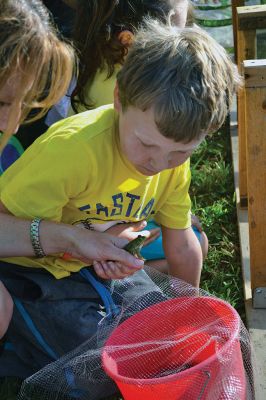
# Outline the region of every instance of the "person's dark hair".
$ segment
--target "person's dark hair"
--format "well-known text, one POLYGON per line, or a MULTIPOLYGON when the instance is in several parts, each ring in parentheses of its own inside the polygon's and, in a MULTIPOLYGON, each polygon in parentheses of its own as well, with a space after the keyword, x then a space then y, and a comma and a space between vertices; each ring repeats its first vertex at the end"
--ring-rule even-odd
POLYGON ((88 109, 93 108, 94 104, 90 99, 86 102, 88 87, 92 84, 97 70, 102 70, 107 67, 107 79, 113 75, 116 64, 123 64, 123 60, 127 53, 127 46, 122 44, 118 38, 119 31, 128 30, 134 32, 138 29, 142 22, 144 17, 152 17, 164 22, 167 20, 172 9, 171 1, 166 0, 80 0, 77 8, 76 23, 73 36, 75 45, 79 53, 80 61, 79 74, 76 87, 72 95, 72 107, 77 112, 77 104, 82 104, 88 109))

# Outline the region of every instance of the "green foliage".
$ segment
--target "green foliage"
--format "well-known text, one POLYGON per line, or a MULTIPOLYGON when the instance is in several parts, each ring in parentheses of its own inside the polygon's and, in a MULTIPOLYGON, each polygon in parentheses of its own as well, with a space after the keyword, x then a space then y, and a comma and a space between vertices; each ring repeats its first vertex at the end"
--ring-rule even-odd
POLYGON ((193 213, 199 217, 209 240, 209 252, 204 264, 201 282, 201 287, 211 293, 229 302, 243 315, 244 311, 240 256, 236 212, 235 197, 229 133, 221 131, 206 139, 199 148, 193 155, 191 159, 192 180, 191 189, 191 194, 193 213))

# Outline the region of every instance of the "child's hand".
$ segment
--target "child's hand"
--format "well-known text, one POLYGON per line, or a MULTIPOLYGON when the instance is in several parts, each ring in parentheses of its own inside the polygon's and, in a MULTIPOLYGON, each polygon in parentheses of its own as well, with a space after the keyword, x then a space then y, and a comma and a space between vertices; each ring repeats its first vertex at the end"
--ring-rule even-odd
POLYGON ((110 234, 115 236, 122 237, 130 241, 134 239, 139 235, 145 236, 147 238, 144 243, 144 246, 152 242, 160 236, 160 228, 155 228, 151 230, 145 230, 144 228, 146 227, 147 223, 145 220, 133 223, 128 223, 118 224, 110 228, 106 231, 110 234))
POLYGON ((198 218, 198 217, 192 214, 191 215, 191 224, 196 227, 199 231, 200 232, 202 232, 203 231, 201 223, 198 218))
MULTIPOLYGON (((151 243, 159 237, 161 233, 161 228, 157 227, 159 228, 154 228, 148 231, 149 232, 149 236, 148 237, 147 236, 145 241, 143 245, 144 246, 145 246, 151 243)), ((142 232, 138 233, 142 235, 142 232)))

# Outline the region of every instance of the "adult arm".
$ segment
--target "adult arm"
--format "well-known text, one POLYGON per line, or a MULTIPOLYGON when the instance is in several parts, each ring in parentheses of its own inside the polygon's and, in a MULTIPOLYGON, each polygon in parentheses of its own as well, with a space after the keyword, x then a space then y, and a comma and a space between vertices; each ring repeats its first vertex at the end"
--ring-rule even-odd
POLYGON ((162 232, 163 244, 165 255, 168 265, 170 274, 189 283, 195 287, 199 287, 202 264, 202 251, 199 242, 191 228, 183 229, 173 229, 162 226, 162 232))
MULTIPOLYGON (((105 233, 90 231, 70 225, 43 220, 40 225, 40 241, 45 254, 70 253, 73 257, 81 260, 87 263, 91 263, 91 260, 99 261, 104 260, 111 260, 116 261, 129 267, 140 268, 143 266, 143 262, 122 249, 128 242, 126 239, 111 236, 105 233)), ((10 213, 4 205, 0 201, 0 257, 28 256, 32 257, 34 254, 30 238, 30 227, 31 221, 29 220, 16 217, 10 213)))

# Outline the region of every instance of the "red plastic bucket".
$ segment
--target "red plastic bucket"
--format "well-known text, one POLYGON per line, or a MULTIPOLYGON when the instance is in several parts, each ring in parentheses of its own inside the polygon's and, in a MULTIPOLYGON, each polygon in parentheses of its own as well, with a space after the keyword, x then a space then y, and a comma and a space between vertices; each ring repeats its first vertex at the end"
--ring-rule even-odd
POLYGON ((246 381, 239 341, 240 318, 235 310, 227 302, 209 297, 182 297, 159 303, 137 313, 125 321, 114 330, 104 346, 102 357, 103 367, 108 375, 115 381, 122 393, 125 400, 187 400, 209 400, 228 399, 246 400, 246 381))

